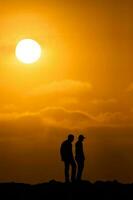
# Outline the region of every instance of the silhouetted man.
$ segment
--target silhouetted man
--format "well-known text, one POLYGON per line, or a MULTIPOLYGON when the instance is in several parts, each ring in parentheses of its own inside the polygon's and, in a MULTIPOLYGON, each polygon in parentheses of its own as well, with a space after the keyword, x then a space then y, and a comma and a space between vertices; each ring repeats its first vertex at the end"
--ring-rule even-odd
POLYGON ((65 169, 65 181, 68 182, 69 182, 69 171, 71 165, 72 171, 71 176, 71 180, 72 182, 75 181, 76 169, 76 165, 73 154, 72 149, 72 143, 74 139, 74 137, 71 133, 69 136, 68 134, 68 139, 61 144, 60 152, 62 161, 64 161, 65 169))
POLYGON ((75 147, 76 153, 75 159, 76 159, 78 169, 77 174, 77 181, 80 181, 82 176, 82 174, 84 167, 84 162, 85 158, 83 148, 83 141, 85 137, 83 135, 79 135, 78 140, 76 143, 75 147))

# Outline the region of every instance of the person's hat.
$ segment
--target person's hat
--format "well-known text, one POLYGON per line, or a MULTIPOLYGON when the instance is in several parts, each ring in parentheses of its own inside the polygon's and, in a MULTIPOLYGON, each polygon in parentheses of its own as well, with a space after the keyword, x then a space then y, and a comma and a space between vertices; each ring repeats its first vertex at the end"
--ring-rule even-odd
POLYGON ((84 137, 81 133, 79 136, 79 139, 85 139, 85 135, 84 137))

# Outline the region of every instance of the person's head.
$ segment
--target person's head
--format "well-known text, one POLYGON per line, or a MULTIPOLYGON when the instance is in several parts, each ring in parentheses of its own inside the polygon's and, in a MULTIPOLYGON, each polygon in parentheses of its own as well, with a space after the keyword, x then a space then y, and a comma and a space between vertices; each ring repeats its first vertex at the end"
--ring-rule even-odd
POLYGON ((73 142, 74 138, 74 135, 70 134, 68 136, 68 141, 73 142))
POLYGON ((82 142, 85 138, 81 133, 78 138, 78 140, 82 142))

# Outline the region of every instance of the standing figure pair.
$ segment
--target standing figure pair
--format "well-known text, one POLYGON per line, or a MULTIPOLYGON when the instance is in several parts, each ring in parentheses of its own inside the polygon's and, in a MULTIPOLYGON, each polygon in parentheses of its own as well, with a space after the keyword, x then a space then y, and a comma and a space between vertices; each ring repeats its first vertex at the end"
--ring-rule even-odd
POLYGON ((84 162, 85 158, 83 150, 83 143, 82 143, 85 137, 83 135, 79 135, 78 140, 76 143, 75 148, 75 160, 74 158, 72 148, 72 143, 74 140, 74 136, 71 134, 69 134, 67 139, 61 145, 60 152, 62 161, 64 162, 65 170, 65 182, 69 182, 69 171, 71 166, 71 181, 73 182, 77 180, 78 181, 82 180, 81 179, 84 166, 84 162), (77 165, 77 174, 76 171, 76 163, 77 165))

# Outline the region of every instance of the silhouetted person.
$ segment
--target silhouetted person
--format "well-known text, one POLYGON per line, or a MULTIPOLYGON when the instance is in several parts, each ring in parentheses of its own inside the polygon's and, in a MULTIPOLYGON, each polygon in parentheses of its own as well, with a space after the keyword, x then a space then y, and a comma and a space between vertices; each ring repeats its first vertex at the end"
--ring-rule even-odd
POLYGON ((68 134, 68 139, 61 144, 60 152, 62 161, 64 161, 65 169, 65 181, 68 182, 69 182, 69 173, 70 165, 72 169, 71 176, 71 180, 72 182, 75 181, 76 171, 76 165, 73 154, 72 149, 72 143, 74 139, 74 137, 71 133, 69 136, 68 134))
POLYGON ((77 171, 77 181, 80 181, 82 176, 82 174, 84 167, 84 162, 85 158, 83 148, 83 141, 85 137, 83 135, 79 135, 78 140, 76 143, 75 148, 76 152, 75 159, 77 163, 78 170, 77 171))

